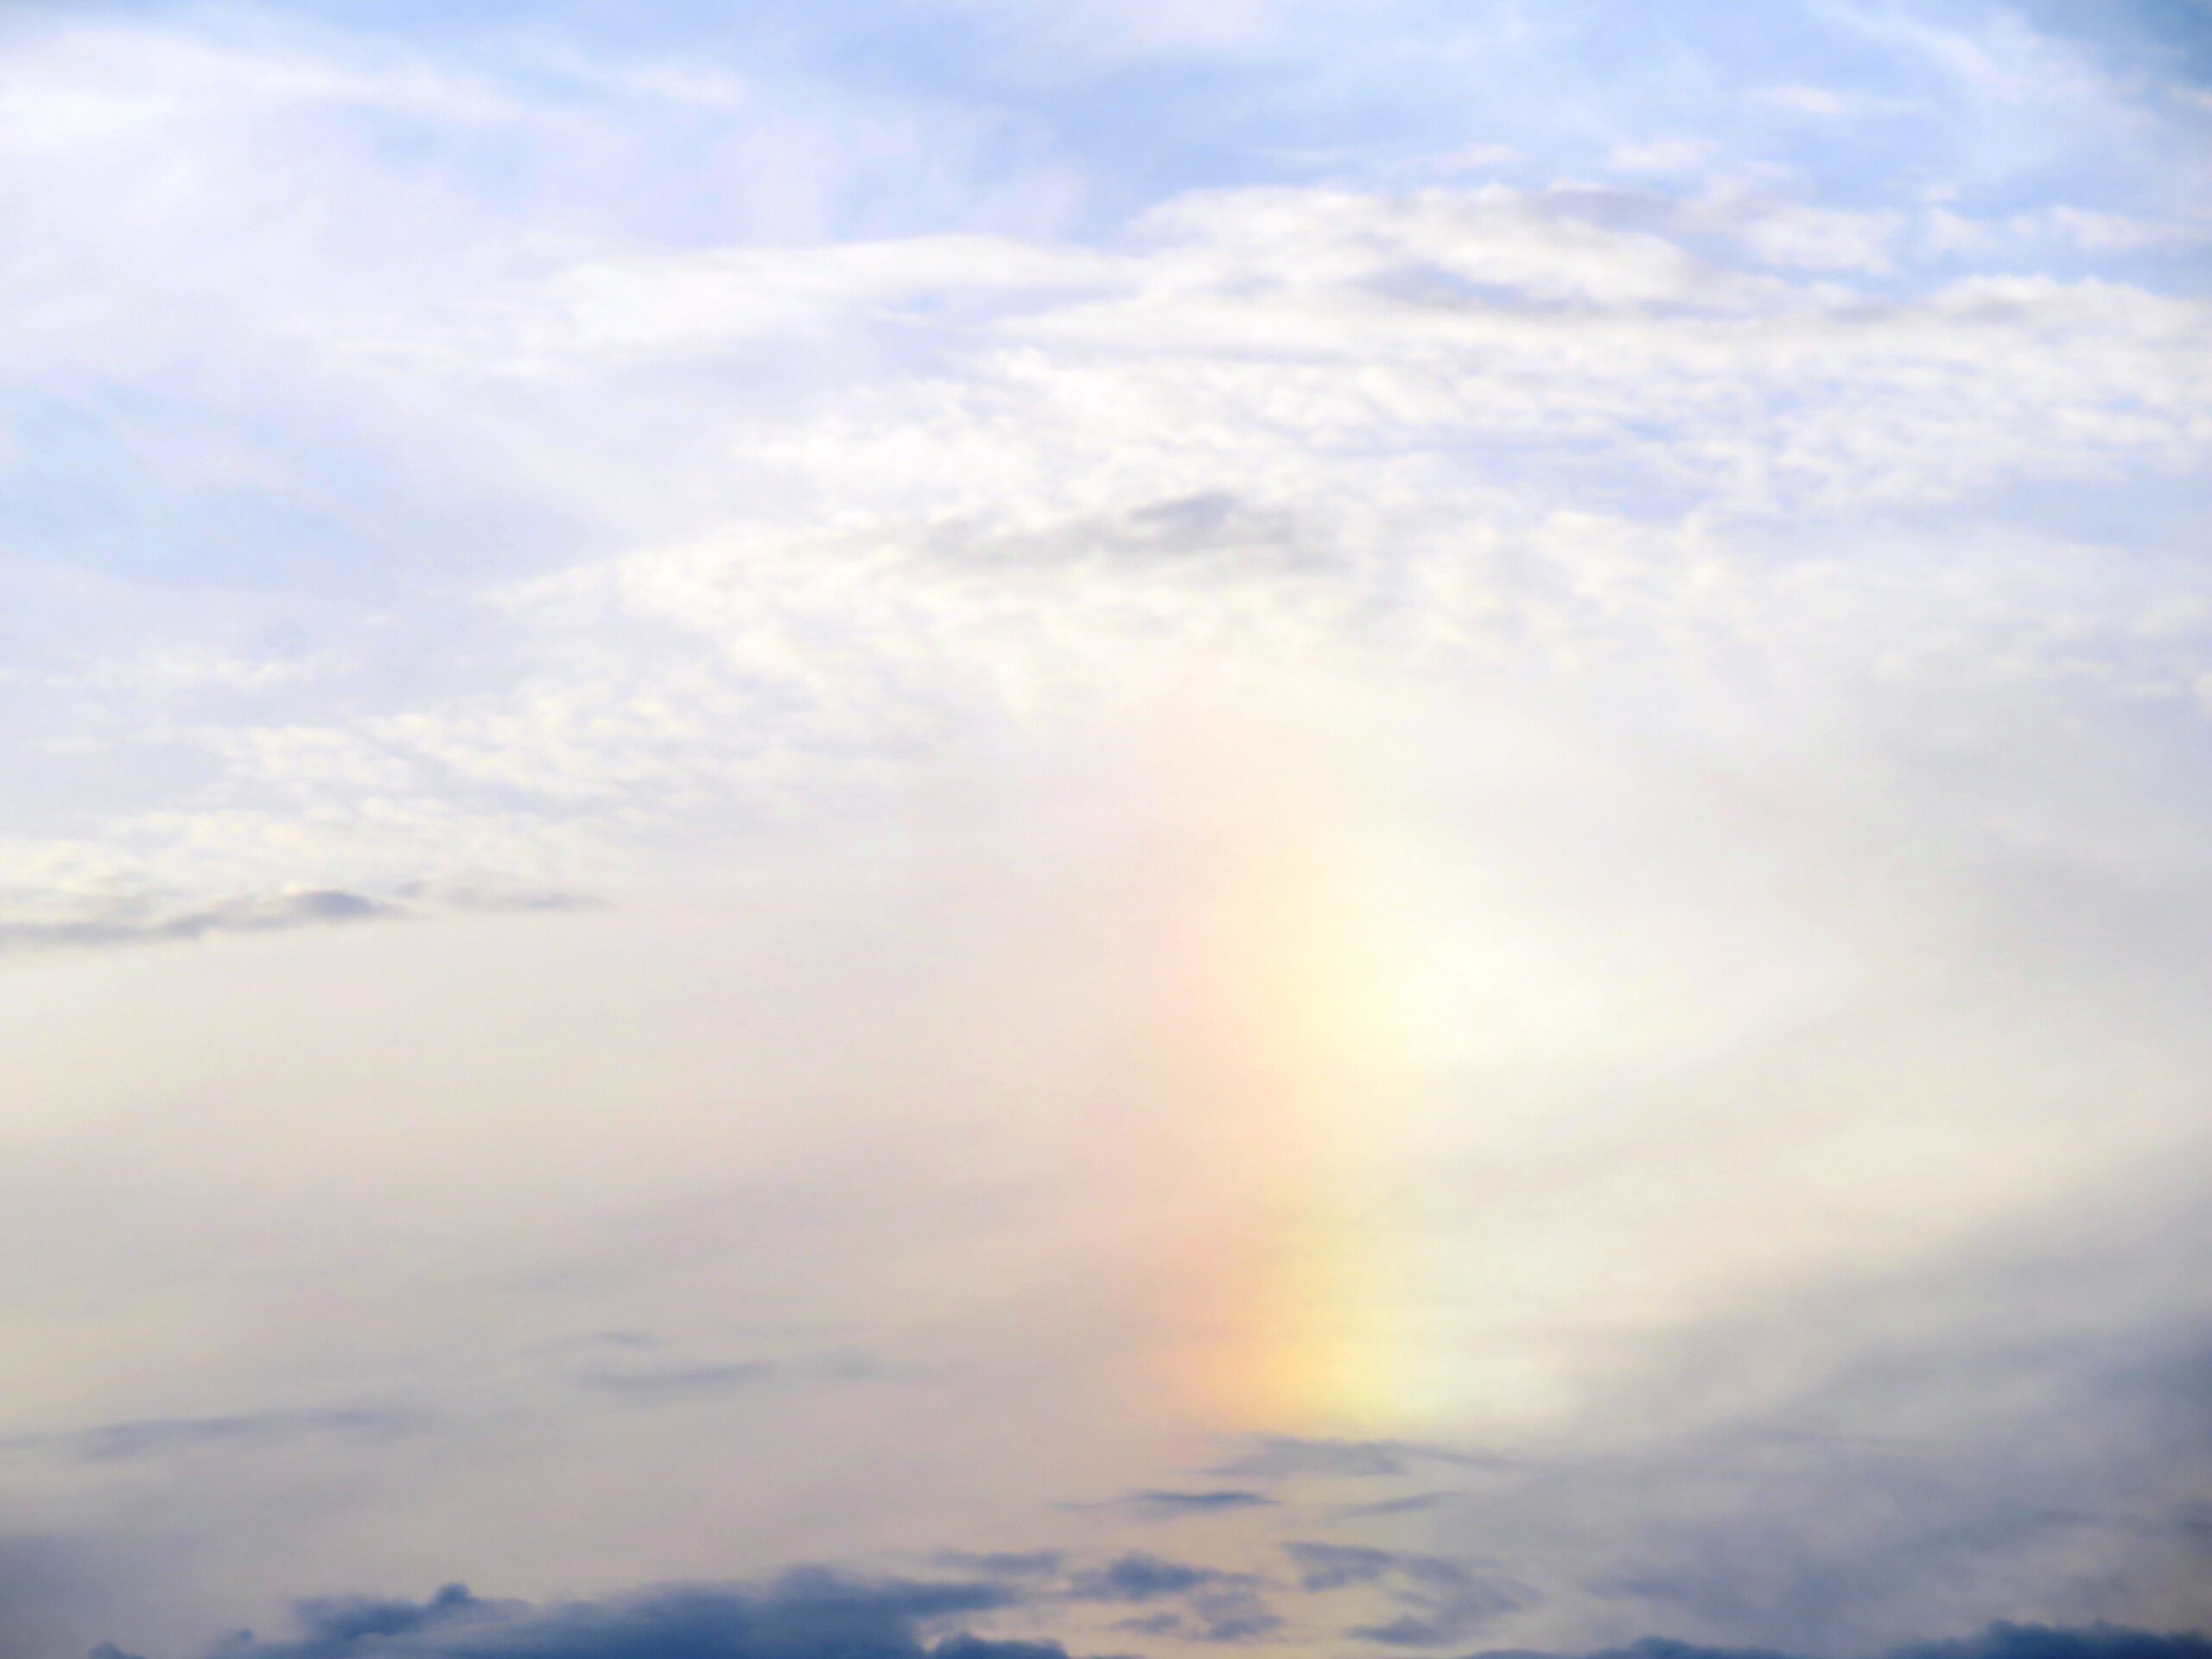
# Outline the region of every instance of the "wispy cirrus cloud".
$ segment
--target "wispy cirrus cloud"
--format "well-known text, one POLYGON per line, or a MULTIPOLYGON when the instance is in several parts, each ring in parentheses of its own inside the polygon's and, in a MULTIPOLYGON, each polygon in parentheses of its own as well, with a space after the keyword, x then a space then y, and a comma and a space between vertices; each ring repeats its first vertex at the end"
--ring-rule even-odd
POLYGON ((0 1438, 0 1452, 53 1457, 81 1463, 103 1464, 207 1452, 234 1452, 329 1437, 373 1441, 423 1430, 433 1420, 420 1409, 383 1407, 271 1409, 253 1412, 117 1421, 0 1438))

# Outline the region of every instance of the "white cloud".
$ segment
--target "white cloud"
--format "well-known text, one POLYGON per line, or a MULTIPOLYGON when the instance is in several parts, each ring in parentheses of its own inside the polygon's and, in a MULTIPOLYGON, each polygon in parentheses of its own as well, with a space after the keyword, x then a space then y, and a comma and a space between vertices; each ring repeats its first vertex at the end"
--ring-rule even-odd
POLYGON ((1073 0, 1042 20, 1029 8, 1001 0, 935 0, 945 9, 971 13, 1000 23, 1019 59, 1033 61, 1071 57, 1112 61, 1152 54, 1211 54, 1262 43, 1272 34, 1287 7, 1282 0, 1073 0))
POLYGON ((2125 253, 2212 241, 2212 226, 2148 220, 2124 214, 2090 211, 2061 204, 2014 217, 2006 226, 2016 237, 2062 238, 2090 253, 2125 253))
MULTIPOLYGON (((1963 621, 1913 604, 1889 559, 1850 542, 1870 512, 1942 511, 2021 480, 2181 477, 2207 443, 2204 306, 2113 283, 1973 276, 1884 296, 1758 269, 1884 270, 1898 221, 1713 191, 1694 196, 1489 186, 1388 195, 1331 188, 1215 191, 1167 203, 1105 249, 971 235, 785 249, 598 253, 470 283, 444 300, 237 317, 219 351, 267 362, 311 340, 293 396, 339 400, 429 450, 524 467, 510 482, 621 520, 628 494, 658 477, 693 493, 679 546, 590 559, 567 574, 481 592, 457 620, 526 671, 362 713, 184 722, 172 739, 219 762, 217 782, 102 832, 115 845, 234 891, 255 863, 348 888, 403 879, 410 857, 463 876, 513 859, 544 880, 639 838, 874 786, 1007 719, 1047 730, 1070 710, 1108 710, 1206 654, 1232 674, 1364 677, 1393 658, 1472 687, 1517 659, 1563 674, 1598 659, 1723 650, 1759 678, 1791 655, 1811 596, 1840 620, 1815 630, 1824 659, 1853 676, 1923 658, 1963 621), (1792 519, 1844 551, 1814 566, 1779 554, 1792 519), (748 389, 759 367, 815 378, 796 401, 748 389)), ((2178 696, 2195 635, 2149 649, 2093 607, 2090 659, 2052 632, 2031 542, 1990 558, 1919 541, 1946 581, 1991 597, 1971 636, 2011 673, 2103 678, 2178 696)), ((287 681, 175 649, 143 659, 141 690, 220 681, 265 695, 287 681)))
MULTIPOLYGON (((1674 1612, 1638 1564, 1759 1601, 1713 1620, 1743 1640, 1811 1605, 1840 1646, 1918 1634, 1972 1606, 2164 1617, 2183 1592, 2094 1577, 2179 1486, 2088 1366, 2024 1405, 1986 1306, 2037 1240, 2064 1243, 2087 1290, 2010 1294, 2068 1352, 2200 1325, 2201 1296, 2133 1271, 2170 1242, 2111 1232, 2131 1191, 2183 1208, 2201 1080, 2212 608, 2191 512, 2212 439, 2212 308, 2131 262, 2191 219, 2174 189, 2036 194, 2050 149, 2157 133, 2078 57, 2018 24, 1937 27, 1913 8, 1850 9, 1864 82, 1780 48, 1750 89, 1692 75, 1709 132, 1661 65, 1515 56, 1579 33, 1572 15, 1483 7, 1481 36, 1293 5, 966 7, 1007 63, 812 66, 493 42, 474 62, 334 35, 41 23, 0 128, 10 507, 0 561, 6 1096, 10 1389, 49 1428, 234 1411, 244 1380, 308 1407, 373 1383, 437 1407, 383 1465, 244 1464, 188 1492, 142 1469, 37 1493, 101 1524, 223 1529, 190 1571, 247 1598, 445 1569, 464 1538, 514 1587, 683 1572, 1114 1524, 1080 1503, 1176 1455, 1153 1364, 1223 1310, 1180 1303, 1198 1238, 1265 1259, 1286 1217, 1238 1181, 1276 1147, 1186 1068, 1232 1039, 1242 985, 1188 988, 1166 941, 1221 909, 1298 918, 1303 880, 1244 893, 1249 871, 1346 876, 1403 982, 1377 1027, 1431 1112, 1368 1109, 1331 1146, 1414 1213, 1402 1416, 1516 1439, 1509 1509, 1419 1510, 1454 1550, 1523 1551, 1547 1597, 1499 1639, 1542 1647, 1635 1637, 1674 1612), (593 1417, 518 1354, 646 1319, 715 1366, 828 1350, 810 1319, 881 1339, 907 1392, 879 1416, 830 1389, 745 1419, 726 1401, 593 1417), (2105 1531, 1970 1546, 1986 1506, 2037 1509, 2094 1464, 2105 1531), (1802 1490, 1877 1497, 1755 1529, 1778 1424, 1802 1490), (1389 133, 1329 130, 1316 85, 1358 110, 1357 54, 1391 67, 1389 133), (1205 121, 1137 136, 1128 86, 1204 82, 1205 121), (528 931, 484 916, 582 892, 618 902, 528 931), (1936 1473, 1893 1490, 1864 1448, 1917 1435, 1936 1473), (1785 168, 1734 130, 1735 95, 1791 146, 1785 168), (1823 137, 1872 111, 1897 120, 1848 152, 1823 137), (1710 1507, 1653 1514, 1695 1467, 1710 1507), (320 930, 372 912, 423 925, 320 930)), ((1287 1020, 1291 1049, 1370 988, 1348 970, 1287 1020)))
POLYGON ((1618 171, 1665 175, 1680 175, 1699 171, 1711 160, 1716 147, 1709 141, 1675 137, 1615 147, 1609 158, 1610 165, 1618 171))
POLYGON ((1837 118, 1852 113, 1855 106, 1852 99, 1836 91, 1820 87, 1800 86, 1786 86, 1770 89, 1764 94, 1765 100, 1777 107, 1796 113, 1822 118, 1837 118))

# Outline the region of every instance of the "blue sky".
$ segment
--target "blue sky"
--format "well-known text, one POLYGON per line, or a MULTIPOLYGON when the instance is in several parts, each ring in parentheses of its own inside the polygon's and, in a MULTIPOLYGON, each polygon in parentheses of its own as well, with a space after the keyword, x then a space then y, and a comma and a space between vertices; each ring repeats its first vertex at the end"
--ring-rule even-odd
POLYGON ((884 4, 11 5, 0 12, 0 1659, 196 1656, 242 1627, 281 1657, 543 1654, 867 1654, 1614 1652, 1649 1637, 1806 1658, 2195 1659, 2197 1648, 2009 1627, 2206 1627, 2204 930, 2211 921, 2212 12, 2196 0, 1472 4, 893 0, 884 4))

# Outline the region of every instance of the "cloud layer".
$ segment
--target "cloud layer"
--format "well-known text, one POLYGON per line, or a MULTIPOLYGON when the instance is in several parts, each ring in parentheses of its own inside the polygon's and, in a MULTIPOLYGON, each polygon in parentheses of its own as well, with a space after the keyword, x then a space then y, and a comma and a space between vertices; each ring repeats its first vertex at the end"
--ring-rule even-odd
POLYGON ((2207 1600, 2206 931, 2212 927, 2212 588, 2201 552, 2212 447, 2212 70, 2197 6, 1987 0, 1154 3, 435 6, 0 8, 0 1659, 74 1659, 95 1639, 170 1659, 319 1584, 498 1583, 530 1599, 317 1602, 245 1655, 985 1659, 1218 1650, 2198 1659, 2207 1600), (578 1602, 594 1585, 705 1585, 578 1602))

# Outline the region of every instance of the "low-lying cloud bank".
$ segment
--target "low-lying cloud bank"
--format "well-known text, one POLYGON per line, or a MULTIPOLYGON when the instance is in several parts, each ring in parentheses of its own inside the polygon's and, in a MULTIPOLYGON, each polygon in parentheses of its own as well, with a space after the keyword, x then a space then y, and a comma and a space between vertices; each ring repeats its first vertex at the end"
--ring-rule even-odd
MULTIPOLYGON (((863 1580, 820 1568, 802 1568, 762 1588, 716 1586, 659 1586, 610 1599, 540 1604, 481 1599, 461 1584, 448 1585, 422 1602, 354 1596, 314 1599, 295 1605, 296 1632, 273 1640, 242 1630, 200 1650, 210 1659, 1065 1659, 1068 1649, 1056 1639, 986 1637, 963 1626, 1035 1599, 1009 1581, 863 1580)), ((2072 1628, 1996 1622, 1974 1636, 1894 1647, 1877 1659, 2212 1659, 2212 1637, 2193 1632, 2161 1633, 2102 1624, 2072 1628)), ((1655 1637, 1580 1656, 1584 1659, 1801 1659, 1787 1650, 1709 1647, 1655 1637)), ((1472 1659, 1567 1659, 1567 1656, 1493 1649, 1472 1659)), ((104 1643, 91 1659, 139 1659, 104 1643)), ((1389 1640, 1370 1631, 1344 1633, 1357 1643, 1389 1640)), ((1251 1637, 1274 1635, 1277 1623, 1255 1626, 1251 1637)), ((1154 1570, 1174 1566, 1145 1558, 1154 1570)), ((1194 1587, 1176 1579, 1177 1592, 1194 1587)))
MULTIPOLYGON (((2212 1653, 2212 1638, 2192 1632, 2158 1633, 2101 1624, 2079 1628, 2063 1628, 1999 1622, 1969 1637, 1907 1644, 1890 1650, 1881 1659, 2203 1659, 2212 1653)), ((1713 1648, 1657 1638, 1645 1638, 1627 1647, 1588 1656, 1586 1659, 1791 1659, 1771 1650, 1713 1648)), ((1505 1659, 1503 1653, 1491 1653, 1482 1659, 1505 1659)))
MULTIPOLYGON (((1004 1605, 1014 1598, 999 1586, 976 1583, 861 1582, 818 1570, 804 1569, 760 1592, 723 1587, 663 1587, 615 1599, 541 1605, 480 1598, 456 1583, 422 1602, 358 1597, 318 1599, 296 1605, 296 1635, 270 1641, 242 1630, 206 1650, 236 1659, 373 1659, 377 1656, 560 1656, 563 1659, 1058 1659, 1065 1651, 1056 1643, 989 1640, 963 1632, 944 1633, 939 1625, 1004 1605)), ((127 1659, 111 1644, 94 1649, 94 1659, 127 1659)))

